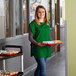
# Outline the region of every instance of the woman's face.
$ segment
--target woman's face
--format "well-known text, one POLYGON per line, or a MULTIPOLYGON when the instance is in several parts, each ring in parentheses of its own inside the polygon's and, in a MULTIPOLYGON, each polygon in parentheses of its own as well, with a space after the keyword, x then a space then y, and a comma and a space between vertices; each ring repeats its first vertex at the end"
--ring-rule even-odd
POLYGON ((39 8, 37 14, 38 18, 40 19, 44 19, 45 15, 45 10, 43 8, 39 8))

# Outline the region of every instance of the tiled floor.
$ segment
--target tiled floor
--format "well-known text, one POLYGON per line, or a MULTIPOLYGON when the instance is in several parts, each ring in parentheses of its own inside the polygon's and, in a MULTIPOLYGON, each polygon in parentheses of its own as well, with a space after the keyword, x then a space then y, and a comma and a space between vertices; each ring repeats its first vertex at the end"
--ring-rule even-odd
MULTIPOLYGON (((46 72, 46 76, 65 76, 65 51, 64 50, 60 52, 57 53, 59 54, 57 54, 52 58, 47 61, 46 72)), ((24 75, 27 76, 34 76, 34 71, 36 70, 34 70, 29 73, 30 74, 24 75)))

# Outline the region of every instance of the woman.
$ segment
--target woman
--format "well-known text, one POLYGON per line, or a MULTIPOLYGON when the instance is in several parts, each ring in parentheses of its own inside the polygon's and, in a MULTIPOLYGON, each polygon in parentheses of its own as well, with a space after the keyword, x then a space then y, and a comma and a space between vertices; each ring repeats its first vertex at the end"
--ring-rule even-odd
POLYGON ((35 20, 32 21, 29 26, 29 39, 31 43, 31 56, 35 56, 34 57, 38 65, 37 66, 36 70, 34 74, 36 76, 46 76, 46 62, 47 58, 51 56, 51 46, 47 45, 43 45, 42 42, 45 41, 50 41, 50 33, 49 35, 50 31, 50 24, 48 23, 46 10, 42 5, 38 5, 40 6, 37 6, 35 14, 35 20))

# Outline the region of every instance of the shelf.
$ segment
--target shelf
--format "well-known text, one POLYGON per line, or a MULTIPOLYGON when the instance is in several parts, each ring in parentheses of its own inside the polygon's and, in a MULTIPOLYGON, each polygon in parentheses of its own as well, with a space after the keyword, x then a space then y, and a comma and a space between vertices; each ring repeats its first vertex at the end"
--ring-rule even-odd
POLYGON ((15 76, 22 76, 23 74, 23 57, 22 46, 16 45, 6 45, 2 47, 2 50, 6 50, 8 48, 19 48, 20 50, 21 51, 17 54, 9 56, 8 55, 6 56, 2 55, 1 57, 0 55, 0 61, 4 60, 3 61, 3 70, 6 70, 5 65, 5 60, 8 59, 20 56, 20 64, 21 66, 20 67, 22 72, 19 72, 18 75, 15 76))
POLYGON ((0 61, 6 59, 8 59, 16 57, 23 55, 23 53, 21 52, 15 55, 9 56, 0 56, 0 61))

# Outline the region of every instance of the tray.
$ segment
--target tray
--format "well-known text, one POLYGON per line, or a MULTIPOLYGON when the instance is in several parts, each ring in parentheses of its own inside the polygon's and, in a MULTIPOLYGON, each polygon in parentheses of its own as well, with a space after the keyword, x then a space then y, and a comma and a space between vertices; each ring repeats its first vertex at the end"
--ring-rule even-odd
MULTIPOLYGON (((17 76, 18 74, 19 73, 12 75, 7 75, 10 76, 17 76)), ((0 75, 3 76, 8 76, 6 75, 0 75)))
POLYGON ((17 73, 18 74, 10 75, 11 76, 15 76, 19 74, 17 73))
MULTIPOLYGON (((8 75, 11 76, 22 76, 23 74, 23 72, 17 72, 19 73, 12 75, 8 75)), ((4 76, 6 76, 5 74, 4 76)))
POLYGON ((51 41, 43 41, 42 44, 45 45, 56 45, 64 43, 63 42, 59 40, 55 40, 51 41))
POLYGON ((1 54, 0 52, 0 56, 10 56, 18 54, 19 53, 7 54, 1 54))
MULTIPOLYGON (((0 70, 0 76, 16 76, 20 73, 18 72, 16 73, 11 75, 7 74, 1 74, 1 73, 5 73, 3 70, 1 72, 0 70)), ((7 72, 10 73, 12 72, 7 72)))

